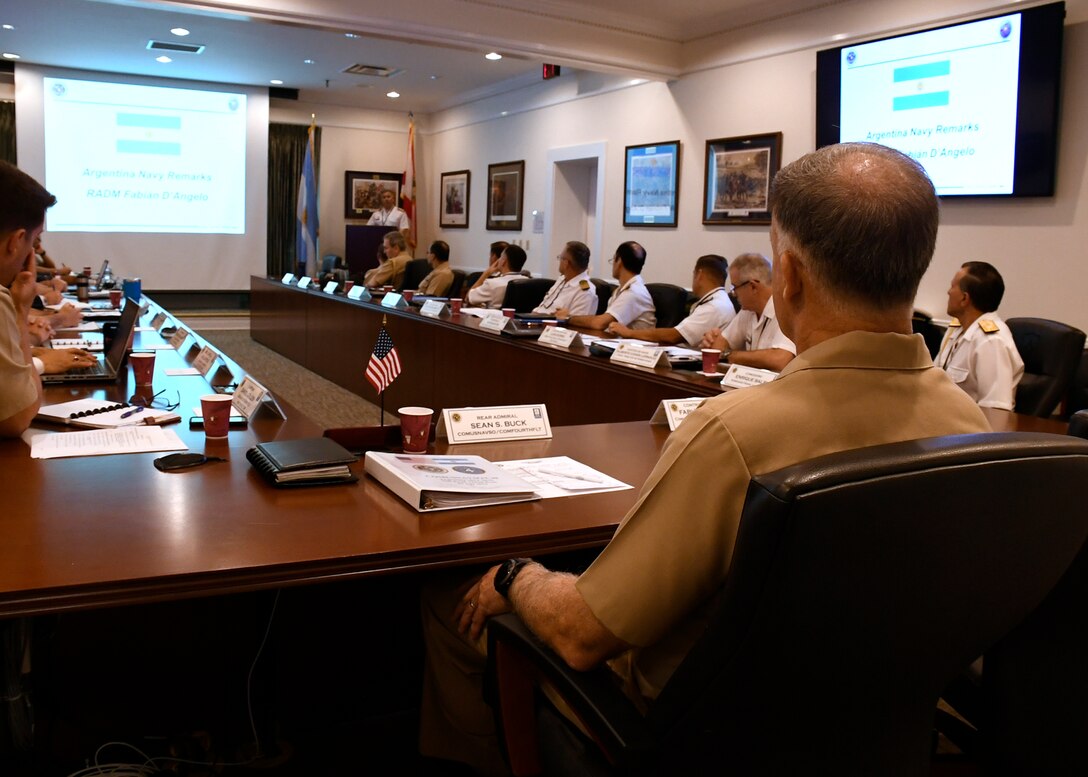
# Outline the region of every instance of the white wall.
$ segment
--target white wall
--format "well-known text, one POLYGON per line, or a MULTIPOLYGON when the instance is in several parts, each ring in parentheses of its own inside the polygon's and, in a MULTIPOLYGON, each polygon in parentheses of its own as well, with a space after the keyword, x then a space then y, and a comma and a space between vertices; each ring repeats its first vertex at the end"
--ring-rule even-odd
MULTIPOLYGON (((632 238, 648 248, 646 279, 688 285, 694 258, 707 252, 731 256, 750 250, 770 252, 766 227, 703 226, 700 219, 706 139, 779 131, 784 132, 783 161, 788 162, 814 149, 815 48, 702 71, 669 84, 651 83, 471 124, 460 108, 455 122, 448 111, 428 118, 435 130, 419 139, 428 159, 427 174, 420 173, 420 243, 438 237, 450 243, 454 265, 479 270, 486 260, 488 244, 494 240, 529 239, 529 270, 554 276, 541 235, 533 235, 531 218, 524 219, 522 232, 494 232, 484 229, 487 164, 522 159, 526 162, 525 213, 547 208, 546 162, 549 149, 603 141, 607 147, 603 243, 605 249, 632 238), (624 146, 678 138, 682 141, 678 229, 628 228, 621 226, 624 146), (464 169, 472 170, 469 230, 437 230, 437 196, 439 172, 464 169)), ((1063 101, 1057 194, 1054 198, 1008 201, 945 201, 942 206, 942 225, 936 256, 919 292, 918 307, 943 315, 946 285, 960 264, 970 258, 991 261, 1002 271, 1008 288, 1001 312, 1007 316, 1035 315, 1061 320, 1088 330, 1088 248, 1088 170, 1088 78, 1088 22, 1066 27, 1063 101)), ((499 105, 493 99, 478 112, 497 116, 499 105)), ((601 257, 594 257, 592 269, 599 272, 601 257)))

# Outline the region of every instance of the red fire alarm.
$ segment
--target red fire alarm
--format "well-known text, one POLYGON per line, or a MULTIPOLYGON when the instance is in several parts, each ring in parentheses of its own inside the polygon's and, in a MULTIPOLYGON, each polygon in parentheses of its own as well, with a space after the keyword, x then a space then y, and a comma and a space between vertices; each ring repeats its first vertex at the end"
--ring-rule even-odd
POLYGON ((561 69, 559 65, 549 64, 543 64, 543 79, 548 80, 559 76, 561 72, 561 69))

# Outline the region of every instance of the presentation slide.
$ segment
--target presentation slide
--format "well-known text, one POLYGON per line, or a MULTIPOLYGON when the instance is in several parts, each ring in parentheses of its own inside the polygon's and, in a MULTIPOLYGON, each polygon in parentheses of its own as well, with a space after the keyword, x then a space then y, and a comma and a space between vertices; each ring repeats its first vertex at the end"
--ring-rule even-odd
POLYGON ((113 83, 46 77, 43 86, 45 158, 45 185, 59 200, 47 213, 47 232, 245 234, 247 94, 113 83))
POLYGON ((842 49, 840 141, 866 141, 880 143, 902 151, 920 162, 928 172, 939 194, 1011 194, 1014 170, 1020 43, 1020 14, 1011 15, 842 49))

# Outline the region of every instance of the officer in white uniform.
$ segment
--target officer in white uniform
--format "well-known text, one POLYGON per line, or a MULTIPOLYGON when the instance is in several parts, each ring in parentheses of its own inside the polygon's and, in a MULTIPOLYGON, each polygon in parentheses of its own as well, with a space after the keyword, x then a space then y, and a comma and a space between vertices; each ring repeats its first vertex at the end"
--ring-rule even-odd
POLYGON ((561 320, 566 319, 572 326, 603 330, 614 321, 637 330, 654 328, 656 324, 655 306, 652 298, 641 275, 646 259, 645 249, 635 241, 627 241, 617 248, 612 260, 612 276, 620 283, 609 299, 606 311, 599 315, 571 316, 569 311, 561 308, 556 311, 556 317, 561 320))
POLYGON ((598 301, 596 290, 588 275, 588 268, 590 257, 590 249, 583 243, 576 241, 567 242, 563 250, 558 256, 560 277, 545 295, 541 303, 530 312, 535 315, 552 315, 561 309, 567 311, 570 316, 579 316, 594 315, 597 309, 598 301))
POLYGON ((735 310, 723 285, 727 275, 728 264, 724 257, 717 255, 704 255, 696 261, 692 279, 692 292, 700 298, 692 305, 687 317, 673 327, 661 327, 650 329, 634 329, 617 322, 609 324, 606 331, 624 338, 640 339, 665 345, 682 345, 696 346, 706 332, 726 325, 735 317, 735 310))
POLYGON ((396 197, 393 191, 387 189, 382 191, 381 198, 381 209, 374 211, 367 222, 368 226, 383 226, 406 233, 410 230, 410 219, 404 210, 396 206, 396 197))
POLYGON ((472 307, 500 308, 509 282, 521 278, 527 277, 527 273, 522 270, 527 258, 525 251, 519 246, 507 245, 496 260, 491 263, 486 271, 482 273, 475 283, 466 294, 466 302, 472 307))
POLYGON ((996 268, 985 262, 966 262, 955 275, 948 291, 947 313, 953 318, 934 363, 946 372, 952 380, 981 406, 1013 411, 1016 388, 1024 372, 1024 366, 1008 326, 996 313, 1004 292, 1004 282, 996 268))

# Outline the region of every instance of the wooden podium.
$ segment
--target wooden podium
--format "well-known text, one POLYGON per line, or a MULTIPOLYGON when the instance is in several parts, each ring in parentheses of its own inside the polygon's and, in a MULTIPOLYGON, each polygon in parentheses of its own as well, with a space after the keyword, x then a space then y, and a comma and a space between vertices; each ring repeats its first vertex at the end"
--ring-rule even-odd
POLYGON ((351 276, 361 276, 368 270, 378 266, 377 253, 382 244, 383 236, 392 230, 387 226, 374 226, 350 224, 346 225, 345 258, 351 276))

